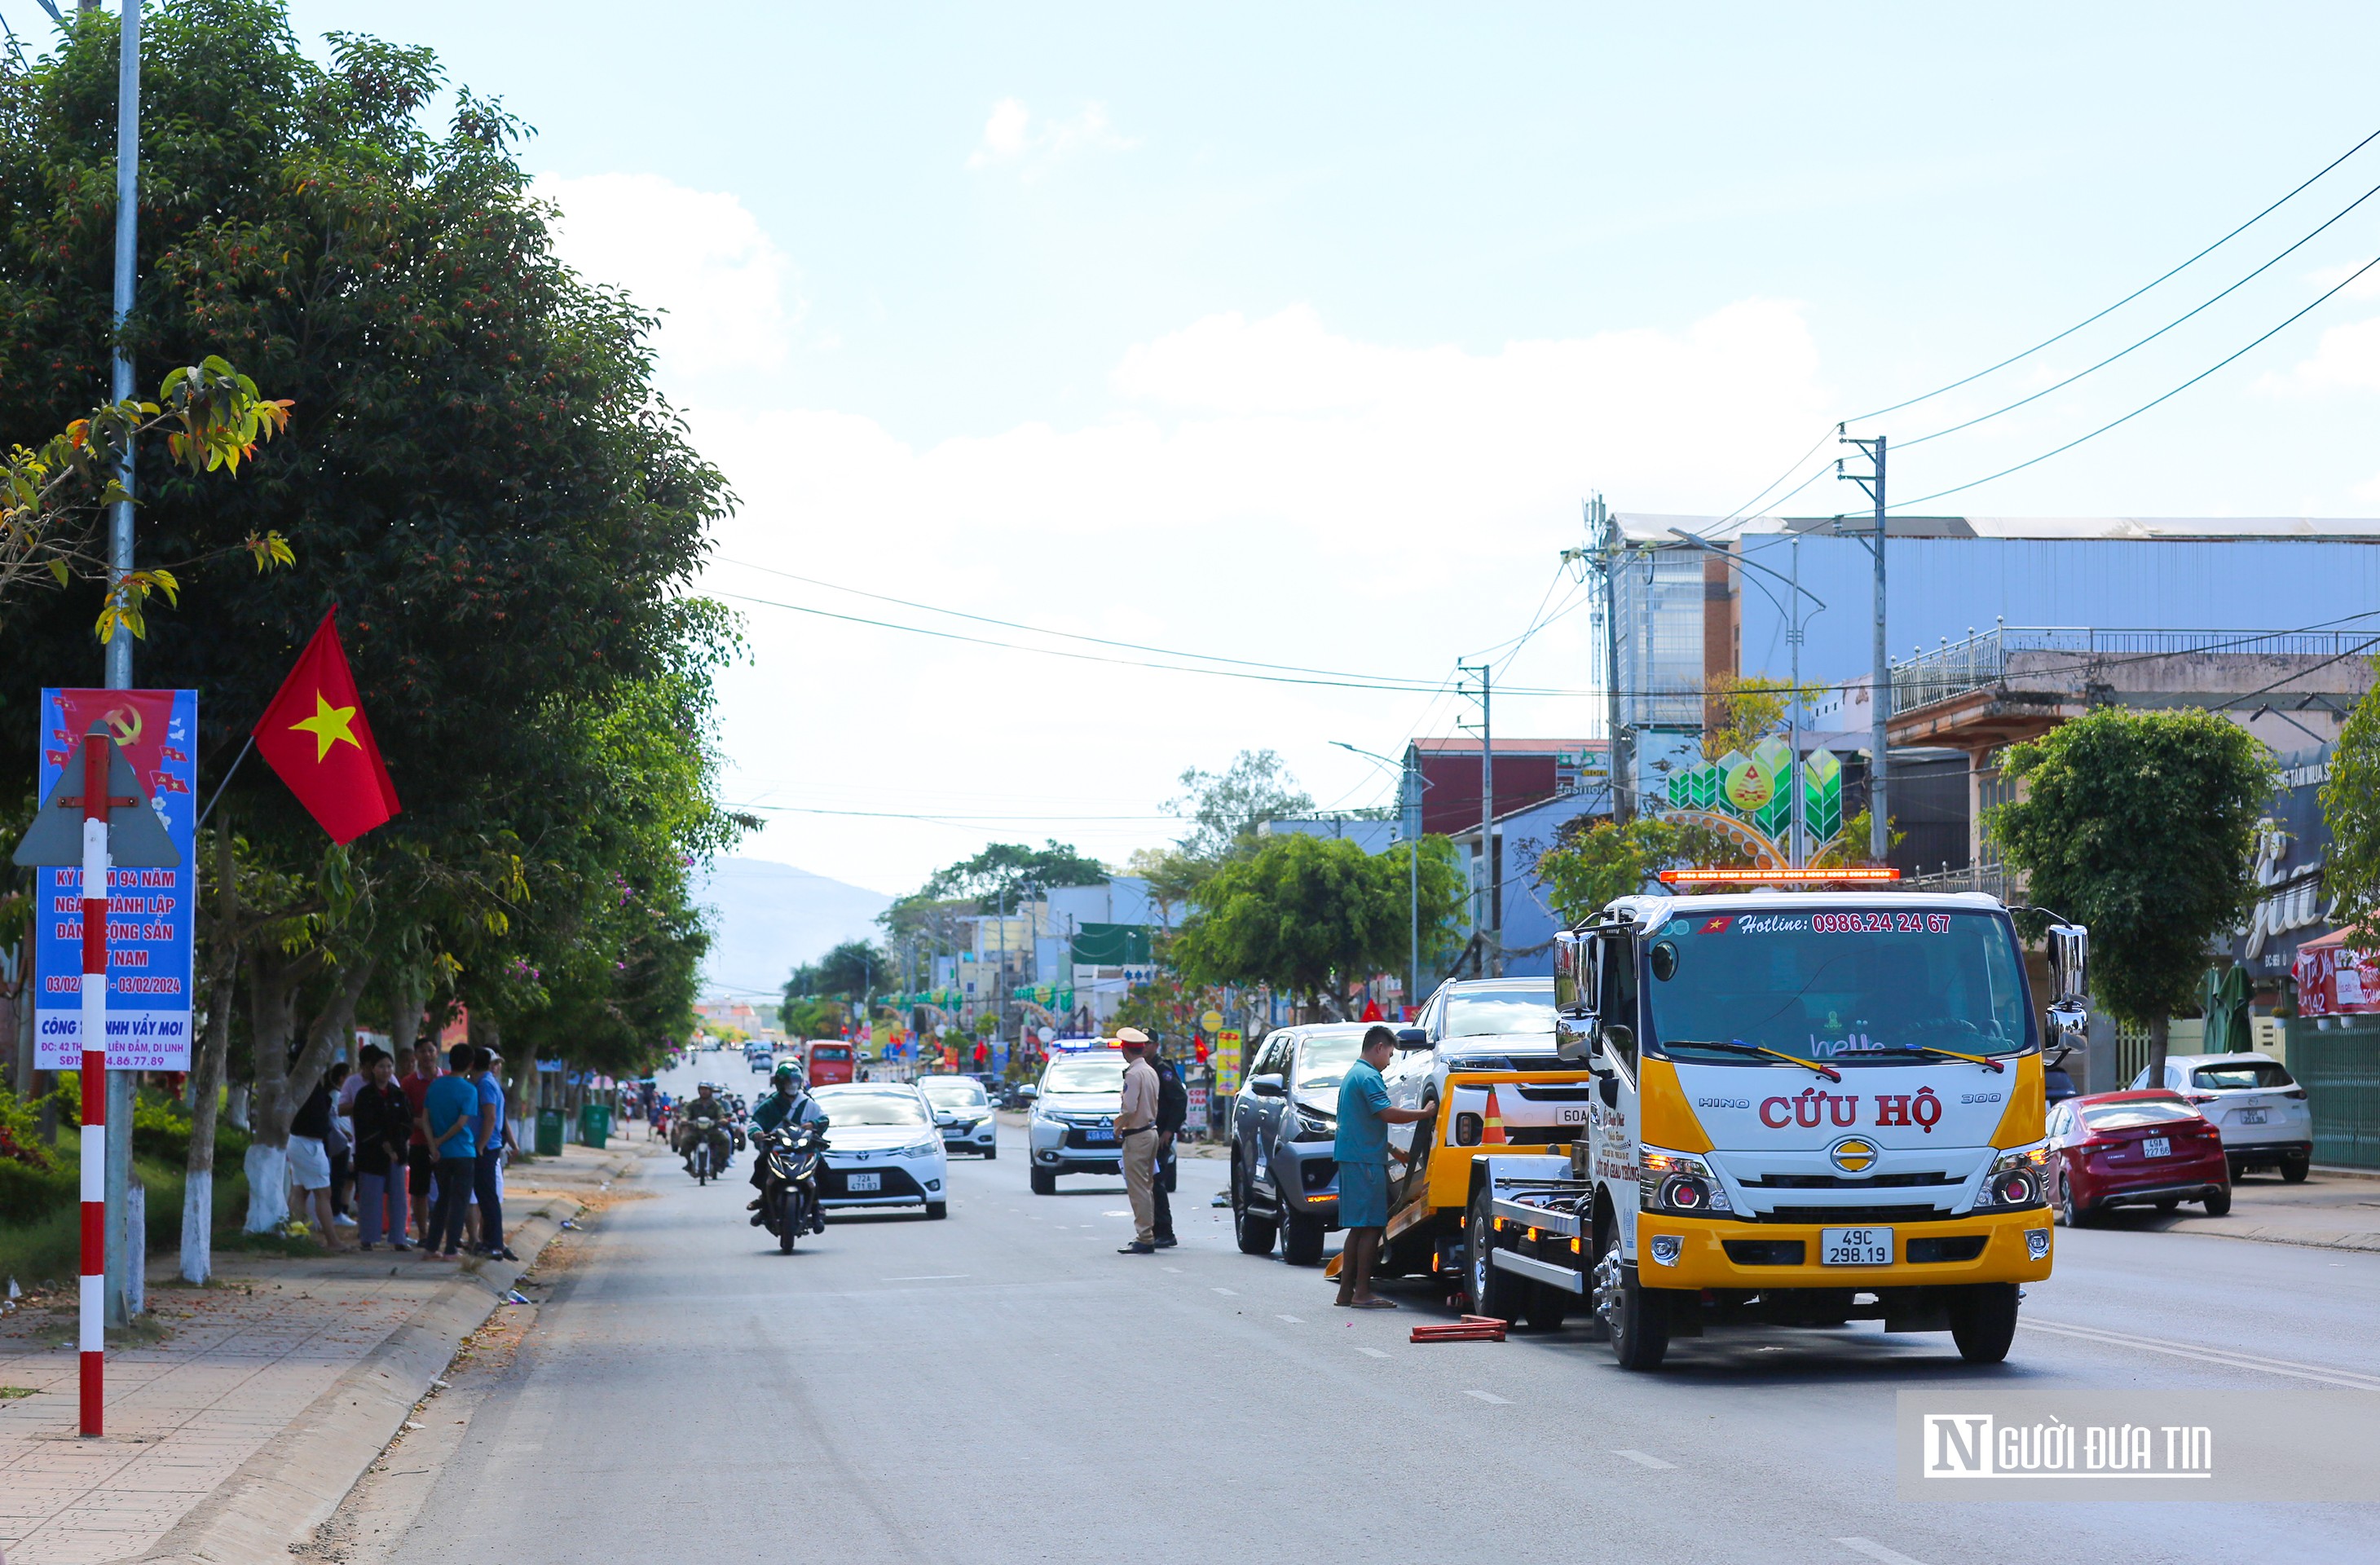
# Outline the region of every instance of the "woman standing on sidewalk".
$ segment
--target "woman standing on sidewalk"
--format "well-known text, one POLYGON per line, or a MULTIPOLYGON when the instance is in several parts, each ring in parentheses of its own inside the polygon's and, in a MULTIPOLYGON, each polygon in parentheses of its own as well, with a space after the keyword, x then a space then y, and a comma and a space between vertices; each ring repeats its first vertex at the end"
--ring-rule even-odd
POLYGON ((363 1055, 367 1075, 353 1100, 360 1246, 367 1251, 376 1247, 385 1228, 392 1249, 407 1250, 407 1156, 414 1127, 411 1106, 406 1091, 394 1079, 394 1062, 375 1046, 369 1046, 363 1055))

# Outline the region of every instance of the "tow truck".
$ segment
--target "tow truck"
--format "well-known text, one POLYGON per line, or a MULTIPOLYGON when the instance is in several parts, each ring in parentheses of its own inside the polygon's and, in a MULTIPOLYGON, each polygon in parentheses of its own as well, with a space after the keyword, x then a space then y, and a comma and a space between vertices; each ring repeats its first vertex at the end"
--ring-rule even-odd
POLYGON ((1719 1324, 1838 1326, 1852 1318, 1880 1319, 1887 1331, 1949 1330, 1965 1360, 1998 1363, 2010 1348, 2023 1284, 2050 1275, 2054 1235, 2046 1198, 2043 1043, 2074 1045, 2084 1034, 2087 930, 2050 916, 2046 942, 2055 1001, 2036 1018, 2012 911, 1985 893, 1786 890, 1767 885, 1714 895, 1626 895, 1557 939, 1558 1053, 1587 1070, 1585 1122, 1568 1146, 1474 1156, 1462 1171, 1471 1185, 1461 1263, 1475 1311, 1536 1325, 1557 1324, 1572 1302, 1585 1303, 1623 1368, 1657 1369, 1672 1341, 1719 1324))

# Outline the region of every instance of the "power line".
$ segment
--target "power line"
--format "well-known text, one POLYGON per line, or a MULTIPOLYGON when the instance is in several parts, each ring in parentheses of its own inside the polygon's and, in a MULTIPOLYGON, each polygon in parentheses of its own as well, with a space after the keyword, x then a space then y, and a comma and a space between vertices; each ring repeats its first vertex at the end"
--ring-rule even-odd
MULTIPOLYGON (((1435 695, 1442 686, 1398 677, 1353 674, 1332 678, 1310 677, 1238 668, 1207 668, 1107 656, 1029 645, 868 618, 737 593, 724 592, 714 594, 722 599, 913 635, 1075 661, 1201 675, 1297 685, 1372 690, 1406 694, 1435 695)), ((1540 697, 1583 697, 1592 692, 1555 687, 1524 687, 1509 690, 1507 694, 1540 697)), ((1162 649, 1145 649, 1164 656, 1162 649)))
POLYGON ((1336 670, 1275 663, 1148 645, 1053 629, 970 613, 874 592, 749 562, 722 560, 722 564, 751 569, 841 592, 916 610, 1023 632, 1157 655, 1230 664, 1281 673, 1368 680, 1380 677, 1336 670))
POLYGON ((2115 419, 2051 450, 1993 473, 1911 500, 1895 503, 1893 511, 1919 505, 1987 483, 2048 460, 2112 430, 2150 410, 2231 364, 2315 309, 2380 263, 2378 255, 2313 301, 2228 357, 2158 396, 2115 419))
POLYGON ((2077 323, 2018 353, 1963 378, 1898 403, 1852 417, 1845 422, 1863 422, 1912 406, 1971 383, 2024 359, 2089 326, 2140 297, 2217 249, 2278 209, 2380 137, 2380 130, 2370 134, 2291 190, 2208 246, 2144 285, 2077 323))
POLYGON ((1927 434, 1897 441, 1895 444, 1902 450, 1969 429, 2056 393, 2113 363, 2174 330, 2252 281, 2340 221, 2380 190, 2377 184, 2312 231, 2240 279, 2176 319, 2072 375, 2007 405, 1927 434))

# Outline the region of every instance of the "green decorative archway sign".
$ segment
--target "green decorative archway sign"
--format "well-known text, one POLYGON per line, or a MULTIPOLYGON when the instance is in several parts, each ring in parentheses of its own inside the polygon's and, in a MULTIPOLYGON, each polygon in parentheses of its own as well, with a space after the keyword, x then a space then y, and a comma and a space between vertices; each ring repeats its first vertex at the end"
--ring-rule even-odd
MULTIPOLYGON (((1748 756, 1738 749, 1673 775, 1669 781, 1664 819, 1704 826, 1740 843, 1754 858, 1754 867, 1787 867, 1792 804, 1787 780, 1791 768, 1790 748, 1773 734, 1755 745, 1748 756)), ((1810 861, 1814 863, 1839 844, 1843 821, 1840 764, 1831 751, 1817 748, 1805 757, 1800 770, 1810 861)))

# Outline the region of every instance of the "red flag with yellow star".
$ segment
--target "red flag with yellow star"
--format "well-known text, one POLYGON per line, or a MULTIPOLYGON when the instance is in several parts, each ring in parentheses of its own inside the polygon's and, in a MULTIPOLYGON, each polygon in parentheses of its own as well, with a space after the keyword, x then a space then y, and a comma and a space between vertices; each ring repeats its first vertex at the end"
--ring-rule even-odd
POLYGON ((398 799, 370 728, 335 627, 335 607, 327 614, 252 732, 258 750, 332 838, 344 845, 399 813, 398 799))

